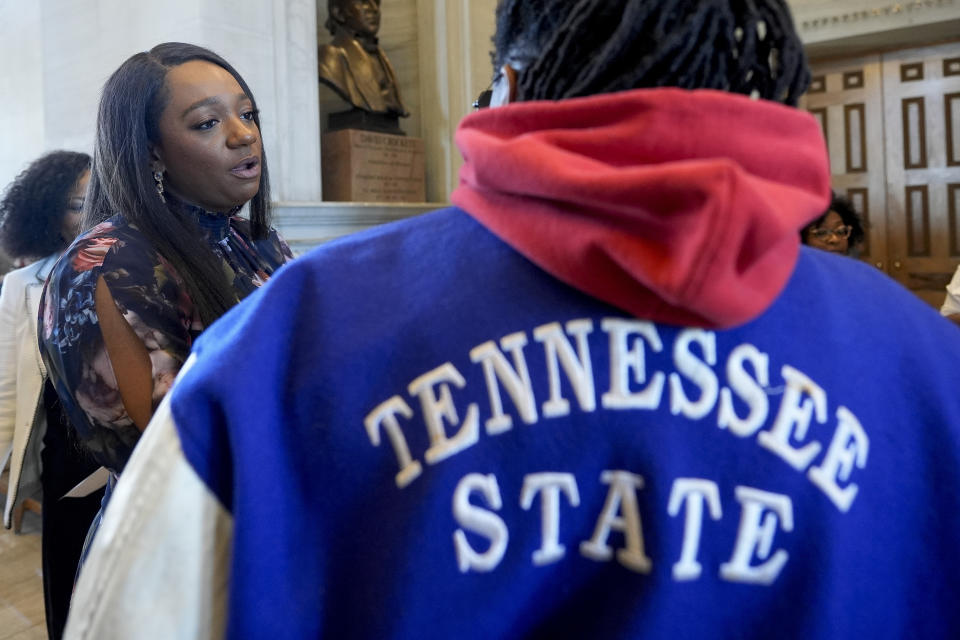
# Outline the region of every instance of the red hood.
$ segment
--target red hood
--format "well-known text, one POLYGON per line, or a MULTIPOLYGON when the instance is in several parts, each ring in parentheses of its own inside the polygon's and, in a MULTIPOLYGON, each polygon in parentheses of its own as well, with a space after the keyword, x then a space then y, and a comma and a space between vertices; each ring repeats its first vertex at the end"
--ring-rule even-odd
POLYGON ((641 318, 668 323, 720 328, 741 324, 755 318, 773 302, 791 275, 799 251, 799 229, 826 209, 831 198, 827 151, 816 120, 807 113, 771 102, 710 90, 644 89, 557 102, 530 102, 479 111, 462 120, 455 139, 465 160, 452 201, 508 244, 558 279, 641 318))

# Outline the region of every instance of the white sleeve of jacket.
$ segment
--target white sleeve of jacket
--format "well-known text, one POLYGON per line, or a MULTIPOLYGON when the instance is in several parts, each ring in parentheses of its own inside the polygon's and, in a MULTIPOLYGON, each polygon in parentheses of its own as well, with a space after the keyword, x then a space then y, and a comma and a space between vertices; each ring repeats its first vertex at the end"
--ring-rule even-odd
POLYGON ((185 459, 169 406, 170 393, 154 415, 119 479, 74 591, 65 636, 69 640, 220 638, 224 637, 233 520, 185 459))
POLYGON ((953 276, 951 281, 946 288, 947 294, 940 311, 942 315, 947 316, 960 313, 960 267, 959 265, 953 276))
POLYGON ((0 472, 4 468, 12 448, 17 404, 16 389, 18 340, 20 336, 18 319, 21 323, 27 320, 23 318, 17 318, 17 307, 24 293, 16 274, 12 277, 8 275, 6 283, 0 290, 0 472))

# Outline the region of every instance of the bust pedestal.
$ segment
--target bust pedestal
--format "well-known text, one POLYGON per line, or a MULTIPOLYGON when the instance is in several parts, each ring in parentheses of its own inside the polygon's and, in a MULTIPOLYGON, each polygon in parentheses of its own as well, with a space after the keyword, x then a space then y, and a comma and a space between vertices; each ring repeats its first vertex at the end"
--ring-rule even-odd
POLYGON ((425 185, 425 161, 423 139, 358 129, 342 129, 323 134, 321 144, 322 189, 324 201, 355 202, 410 202, 421 203, 426 200, 425 185))

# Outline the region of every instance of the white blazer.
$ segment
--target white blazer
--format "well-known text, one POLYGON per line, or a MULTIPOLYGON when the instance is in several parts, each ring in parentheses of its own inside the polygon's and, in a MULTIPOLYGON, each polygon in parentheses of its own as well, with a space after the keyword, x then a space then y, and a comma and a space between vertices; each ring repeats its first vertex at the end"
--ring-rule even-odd
POLYGON ((46 417, 43 407, 43 388, 46 371, 39 352, 37 318, 44 282, 59 256, 54 255, 6 274, 0 291, 0 471, 10 459, 10 479, 3 516, 4 527, 10 529, 12 511, 24 498, 40 496, 40 453, 46 425, 46 417))

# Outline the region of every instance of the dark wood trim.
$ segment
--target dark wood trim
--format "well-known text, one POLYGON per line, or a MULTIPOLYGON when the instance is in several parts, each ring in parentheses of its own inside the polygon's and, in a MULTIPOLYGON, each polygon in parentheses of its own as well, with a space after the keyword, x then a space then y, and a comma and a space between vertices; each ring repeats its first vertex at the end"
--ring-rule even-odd
POLYGON ((844 129, 846 160, 846 173, 865 173, 868 169, 866 141, 867 135, 866 131, 865 112, 865 105, 861 103, 850 104, 844 105, 844 129), (859 120, 859 124, 860 138, 859 142, 860 154, 860 166, 855 166, 852 162, 852 146, 853 142, 850 133, 850 128, 851 117, 855 112, 859 120))
MULTIPOLYGON (((908 272, 903 283, 908 288, 915 292, 921 290, 942 292, 951 281, 953 275, 953 271, 948 272, 908 272)), ((936 306, 939 308, 939 302, 936 306)))
POLYGON ((960 75, 960 57, 956 57, 954 58, 945 58, 943 61, 943 75, 946 77, 960 75))
POLYGON ((955 93, 945 94, 944 99, 944 113, 946 133, 945 139, 946 143, 946 160, 947 166, 960 166, 960 140, 955 139, 955 134, 960 139, 960 122, 954 123, 953 118, 952 101, 956 100, 960 102, 960 92, 955 93))
POLYGON ((902 99, 902 114, 904 162, 905 169, 927 169, 927 150, 925 126, 925 99, 921 97, 902 99), (914 104, 918 105, 919 158, 917 162, 911 162, 910 151, 911 131, 909 114, 910 106, 914 104))
POLYGON ((861 221, 865 231, 861 254, 861 258, 870 258, 870 240, 871 230, 869 204, 869 193, 867 188, 847 188, 847 197, 860 215, 861 221), (861 203, 858 207, 856 201, 859 196, 861 203))
POLYGON ((948 213, 948 220, 950 240, 950 255, 956 257, 960 257, 960 183, 949 183, 947 187, 948 213))
POLYGON ((915 63, 911 63, 901 64, 900 69, 900 76, 901 82, 910 82, 924 80, 924 66, 923 62, 917 62, 915 63))
POLYGON ((927 185, 906 186, 905 193, 905 203, 907 238, 907 252, 910 257, 931 257, 929 209, 929 190, 927 185), (913 193, 921 193, 922 210, 918 212, 913 209, 913 193), (918 213, 922 230, 919 238, 915 233, 916 221, 918 213), (920 244, 916 243, 919 239, 920 244))
POLYGON ((818 75, 816 76, 812 76, 807 94, 811 94, 826 93, 826 75, 818 75))
POLYGON ((864 88, 864 74, 863 70, 857 70, 855 71, 850 71, 843 73, 843 90, 855 90, 864 88))

